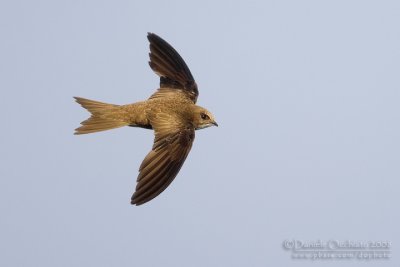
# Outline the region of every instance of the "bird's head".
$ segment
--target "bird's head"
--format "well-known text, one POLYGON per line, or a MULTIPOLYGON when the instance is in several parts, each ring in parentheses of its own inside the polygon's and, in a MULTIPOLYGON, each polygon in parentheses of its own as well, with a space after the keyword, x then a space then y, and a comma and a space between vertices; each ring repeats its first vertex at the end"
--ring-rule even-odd
POLYGON ((193 123, 195 127, 196 130, 201 129, 203 129, 212 126, 218 126, 217 122, 215 120, 213 115, 209 111, 204 108, 197 106, 196 105, 193 114, 194 118, 193 119, 193 123))

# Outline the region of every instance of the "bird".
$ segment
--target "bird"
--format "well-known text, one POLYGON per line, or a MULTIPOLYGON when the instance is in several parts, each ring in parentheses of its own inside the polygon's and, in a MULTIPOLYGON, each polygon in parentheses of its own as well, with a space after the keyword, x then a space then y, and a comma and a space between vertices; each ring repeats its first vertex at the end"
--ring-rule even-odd
POLYGON ((151 150, 145 157, 140 166, 135 191, 131 198, 131 204, 138 206, 148 202, 156 197, 164 191, 176 177, 188 155, 192 147, 196 130, 218 125, 212 113, 206 109, 196 104, 199 93, 197 84, 184 60, 174 48, 162 38, 153 33, 148 33, 147 37, 150 49, 149 58, 149 66, 159 77, 159 88, 146 100, 124 105, 116 105, 87 99, 79 97, 74 97, 77 103, 92 114, 89 118, 81 122, 81 126, 76 129, 74 134, 79 135, 98 132, 126 126, 150 129, 154 130, 154 142, 151 150))

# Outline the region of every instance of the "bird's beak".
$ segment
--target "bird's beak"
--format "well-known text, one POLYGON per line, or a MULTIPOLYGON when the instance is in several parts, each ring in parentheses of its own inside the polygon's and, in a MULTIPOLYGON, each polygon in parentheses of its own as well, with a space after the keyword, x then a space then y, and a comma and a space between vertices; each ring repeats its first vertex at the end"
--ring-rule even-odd
POLYGON ((214 121, 213 120, 212 124, 218 127, 218 123, 214 121))

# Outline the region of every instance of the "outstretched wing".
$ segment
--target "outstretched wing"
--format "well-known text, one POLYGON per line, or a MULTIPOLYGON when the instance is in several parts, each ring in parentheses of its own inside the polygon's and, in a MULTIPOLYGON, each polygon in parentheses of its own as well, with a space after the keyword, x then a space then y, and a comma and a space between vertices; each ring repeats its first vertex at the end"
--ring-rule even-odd
POLYGON ((181 121, 171 115, 163 113, 158 113, 150 118, 155 134, 155 138, 153 147, 143 161, 140 167, 137 182, 136 190, 131 199, 131 204, 136 205, 141 205, 153 199, 166 189, 176 176, 181 168, 186 158, 190 151, 195 136, 195 132, 193 128, 185 126, 181 121))
POLYGON ((160 76, 160 87, 159 92, 165 89, 169 90, 172 89, 183 90, 194 103, 197 101, 198 93, 197 85, 189 69, 184 61, 177 51, 173 47, 160 37, 153 33, 148 33, 147 37, 150 43, 150 52, 149 54, 150 58, 149 65, 156 74, 160 76))

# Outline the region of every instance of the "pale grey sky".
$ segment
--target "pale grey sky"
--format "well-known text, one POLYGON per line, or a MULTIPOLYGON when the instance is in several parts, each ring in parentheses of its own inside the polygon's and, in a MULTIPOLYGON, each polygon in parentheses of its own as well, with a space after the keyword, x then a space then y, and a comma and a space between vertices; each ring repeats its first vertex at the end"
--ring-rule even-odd
POLYGON ((2 127, 0 134, 0 238, 0 266, 338 266, 399 266, 400 218, 398 210, 400 179, 400 1, 196 1, 0 1, 0 75, 2 127), (146 99, 158 87, 158 79, 148 66, 148 50, 147 32, 157 33, 175 47, 186 61, 199 85, 199 104, 212 111, 221 127, 198 131, 194 146, 179 175, 167 190, 148 204, 138 207, 129 204, 135 186, 138 166, 151 147, 153 138, 152 131, 134 128, 125 128, 83 136, 74 136, 73 131, 88 115, 71 97, 78 96, 116 104, 124 104, 146 99), (283 240, 392 241, 392 258, 388 260, 295 260, 282 246, 283 240))

